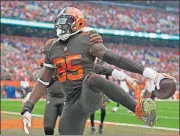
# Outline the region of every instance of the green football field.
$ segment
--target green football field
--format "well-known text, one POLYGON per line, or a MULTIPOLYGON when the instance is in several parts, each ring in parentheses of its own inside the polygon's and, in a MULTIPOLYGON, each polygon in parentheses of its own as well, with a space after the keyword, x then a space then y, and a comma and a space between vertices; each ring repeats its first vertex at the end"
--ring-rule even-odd
MULTIPOLYGON (((156 123, 155 127, 162 127, 166 128, 179 129, 179 102, 177 101, 157 101, 157 125, 156 123)), ((129 114, 125 108, 121 106, 120 105, 120 109, 115 113, 111 112, 111 109, 117 104, 113 102, 109 102, 107 105, 107 115, 105 119, 106 122, 121 123, 133 124, 144 125, 138 118, 133 115, 135 114, 129 114)), ((22 108, 22 104, 21 101, 13 100, 2 100, 1 103, 1 111, 17 112, 20 113, 22 108)), ((43 115, 44 111, 45 103, 45 101, 39 101, 36 105, 33 111, 33 114, 39 114, 43 115)), ((99 120, 100 118, 100 111, 99 109, 96 113, 95 120, 99 120)))

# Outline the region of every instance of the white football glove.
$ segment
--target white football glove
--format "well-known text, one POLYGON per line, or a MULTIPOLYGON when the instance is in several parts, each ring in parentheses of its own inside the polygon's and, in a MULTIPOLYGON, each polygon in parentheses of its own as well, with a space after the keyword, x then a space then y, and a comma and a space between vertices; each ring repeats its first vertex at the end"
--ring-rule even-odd
POLYGON ((29 132, 28 127, 31 127, 31 112, 30 114, 27 110, 23 115, 23 121, 24 129, 25 133, 29 135, 29 132))
POLYGON ((115 69, 111 72, 113 73, 111 74, 113 78, 117 80, 117 79, 121 81, 124 80, 125 80, 126 76, 127 76, 123 71, 119 71, 115 69))
POLYGON ((159 73, 150 68, 146 67, 143 72, 143 76, 148 78, 152 80, 154 83, 155 87, 159 90, 160 88, 160 84, 161 80, 165 79, 166 78, 174 80, 176 83, 176 79, 173 77, 167 74, 163 73, 159 73))
POLYGON ((121 81, 124 80, 133 88, 134 88, 134 89, 138 87, 138 84, 137 84, 135 79, 132 78, 127 75, 122 71, 117 71, 119 70, 114 69, 112 73, 112 77, 115 79, 117 79, 121 81))

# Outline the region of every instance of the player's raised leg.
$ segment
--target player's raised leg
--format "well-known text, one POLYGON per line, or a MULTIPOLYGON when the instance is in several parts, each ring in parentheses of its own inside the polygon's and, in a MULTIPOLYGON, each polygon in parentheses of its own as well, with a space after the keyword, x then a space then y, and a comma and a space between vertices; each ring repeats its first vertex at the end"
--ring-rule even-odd
POLYGON ((145 99, 141 101, 138 102, 138 103, 127 94, 122 88, 107 80, 101 77, 100 75, 94 73, 90 75, 88 80, 89 86, 95 93, 96 90, 96 92, 100 91, 104 93, 107 96, 114 101, 119 103, 125 107, 133 112, 149 126, 153 126, 156 122, 156 106, 155 102, 151 99, 145 99))

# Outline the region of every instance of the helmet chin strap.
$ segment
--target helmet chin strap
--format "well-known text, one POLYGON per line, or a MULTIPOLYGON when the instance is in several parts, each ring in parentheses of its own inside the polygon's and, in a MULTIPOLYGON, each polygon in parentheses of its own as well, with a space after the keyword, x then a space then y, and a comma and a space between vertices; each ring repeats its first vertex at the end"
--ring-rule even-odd
POLYGON ((70 36, 70 34, 64 34, 57 36, 59 37, 58 40, 62 40, 63 41, 67 40, 70 36))
POLYGON ((74 35, 81 31, 82 31, 83 28, 75 32, 70 34, 71 33, 67 34, 60 34, 64 31, 60 29, 57 29, 56 33, 57 31, 57 36, 59 37, 57 41, 62 40, 63 41, 67 40, 70 36, 74 35))

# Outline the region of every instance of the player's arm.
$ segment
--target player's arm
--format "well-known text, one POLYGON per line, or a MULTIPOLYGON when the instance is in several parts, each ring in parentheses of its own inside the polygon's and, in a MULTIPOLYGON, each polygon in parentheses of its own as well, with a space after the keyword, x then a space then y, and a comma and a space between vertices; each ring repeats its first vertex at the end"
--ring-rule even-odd
POLYGON ((95 73, 104 75, 111 76, 112 72, 114 69, 110 67, 105 66, 103 65, 95 64, 94 69, 94 71, 95 73))
POLYGON ((52 76, 54 72, 54 67, 49 58, 48 57, 48 52, 49 48, 48 47, 52 45, 55 40, 56 39, 49 39, 45 44, 44 49, 43 53, 44 52, 46 56, 45 58, 43 67, 40 75, 33 89, 31 94, 27 96, 23 103, 24 104, 23 107, 21 114, 23 117, 22 122, 23 120, 23 125, 25 133, 28 134, 29 134, 29 131, 27 126, 31 127, 31 113, 33 109, 35 104, 41 97, 44 93, 47 87, 48 86, 52 76))
POLYGON ((49 56, 48 54, 50 46, 55 42, 56 38, 52 38, 54 39, 50 39, 45 43, 42 53, 46 54, 45 55, 44 64, 40 75, 33 89, 28 101, 25 103, 23 109, 21 113, 23 115, 24 112, 27 111, 31 113, 32 109, 33 109, 34 105, 43 95, 47 87, 48 86, 52 76, 54 72, 54 67, 50 59, 49 60, 49 56))
POLYGON ((107 66, 96 64, 95 63, 94 71, 95 73, 104 75, 111 76, 115 79, 118 80, 125 80, 128 76, 122 71, 120 71, 114 68, 107 66))
POLYGON ((132 72, 140 74, 143 74, 144 68, 144 66, 140 63, 124 57, 124 56, 119 55, 108 49, 104 46, 102 42, 97 42, 99 43, 95 43, 91 46, 90 51, 90 53, 94 56, 110 64, 117 66, 119 68, 132 72))
POLYGON ((21 115, 23 115, 23 121, 22 119, 24 126, 24 130, 26 134, 29 134, 29 129, 28 131, 27 124, 30 128, 31 126, 31 113, 33 109, 35 104, 43 95, 47 87, 48 86, 51 79, 52 75, 54 71, 53 65, 49 63, 48 64, 49 60, 46 56, 45 60, 44 65, 42 69, 41 73, 33 89, 31 94, 27 96, 26 100, 24 101, 24 105, 22 110, 21 115))
POLYGON ((127 75, 122 71, 117 70, 117 69, 102 65, 96 64, 95 63, 94 71, 95 73, 109 76, 112 76, 114 79, 122 81, 123 80, 125 80, 128 84, 134 88, 137 88, 138 86, 135 80, 127 75))
POLYGON ((166 74, 162 74, 157 72, 150 68, 146 67, 145 67, 140 63, 136 61, 129 59, 123 56, 119 55, 108 49, 103 45, 103 42, 101 36, 95 32, 90 35, 90 44, 91 42, 90 54, 110 64, 117 66, 117 67, 131 72, 140 74, 150 79, 154 80, 158 89, 160 88, 159 85, 160 81, 165 78, 169 78, 174 79, 174 78, 166 74))
POLYGON ((45 63, 49 61, 47 61, 47 56, 45 60, 44 67, 42 69, 41 73, 36 83, 28 100, 24 105, 23 109, 21 113, 22 114, 27 111, 31 113, 33 109, 34 105, 41 97, 42 96, 43 96, 46 89, 50 82, 52 75, 54 71, 53 65, 51 64, 45 63))

